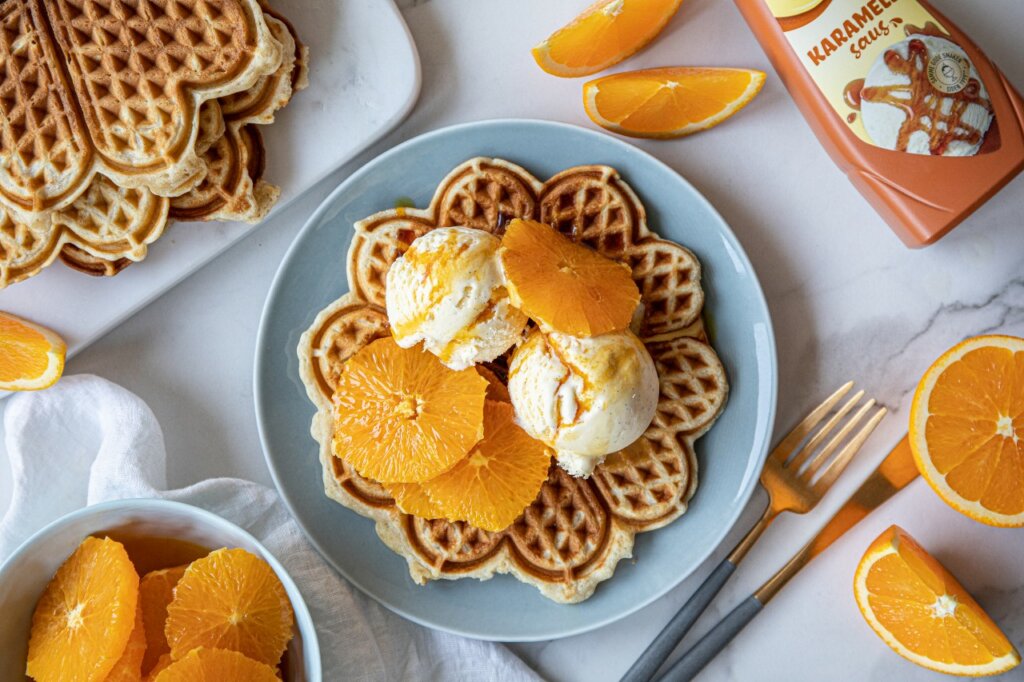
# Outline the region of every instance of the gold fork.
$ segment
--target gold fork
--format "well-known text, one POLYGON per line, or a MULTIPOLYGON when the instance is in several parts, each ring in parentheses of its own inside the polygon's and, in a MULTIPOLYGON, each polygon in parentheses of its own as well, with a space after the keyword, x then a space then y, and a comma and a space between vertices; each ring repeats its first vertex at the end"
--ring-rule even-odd
POLYGON ((769 504, 763 515, 727 557, 722 561, 625 674, 621 682, 646 682, 650 680, 714 598, 758 539, 779 514, 786 511, 802 514, 811 511, 824 496, 887 412, 886 408, 879 407, 851 438, 853 432, 875 406, 873 398, 865 401, 850 418, 846 418, 864 397, 864 390, 856 391, 815 433, 815 428, 819 426, 854 386, 852 381, 845 384, 817 407, 775 447, 766 460, 760 480, 769 495, 769 504))

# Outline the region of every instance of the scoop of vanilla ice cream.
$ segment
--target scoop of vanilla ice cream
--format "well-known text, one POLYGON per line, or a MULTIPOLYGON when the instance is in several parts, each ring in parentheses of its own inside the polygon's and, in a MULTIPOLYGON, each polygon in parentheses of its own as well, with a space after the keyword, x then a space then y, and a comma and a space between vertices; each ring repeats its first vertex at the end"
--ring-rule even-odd
POLYGON ((494 360, 520 339, 528 318, 511 304, 497 255, 500 242, 498 238, 482 230, 460 227, 447 227, 430 231, 416 239, 402 257, 392 264, 386 276, 386 308, 393 335, 399 346, 408 348, 420 343, 451 369, 461 370, 480 362, 494 360))
POLYGON ((510 365, 508 387, 518 423, 533 437, 555 450, 559 464, 574 476, 588 476, 606 455, 627 447, 642 435, 654 418, 659 396, 659 380, 652 358, 642 343, 632 332, 626 331, 585 338, 535 330, 515 352, 510 365))
MULTIPOLYGON (((900 130, 908 118, 904 108, 885 103, 878 103, 865 100, 861 104, 863 124, 869 136, 878 146, 892 150, 897 150, 900 130)), ((967 53, 955 43, 938 37, 923 35, 914 35, 888 48, 897 52, 905 59, 910 55, 910 40, 919 40, 924 43, 930 56, 943 52, 961 56, 970 66, 969 77, 978 81, 980 85, 980 97, 987 99, 988 95, 981 77, 967 53)), ((962 123, 981 132, 982 142, 975 144, 962 140, 951 141, 943 156, 973 156, 978 152, 994 117, 985 107, 971 102, 963 114, 962 123)), ((893 72, 887 64, 884 51, 876 60, 865 79, 864 88, 910 85, 911 81, 908 75, 893 72)), ((907 152, 917 154, 930 154, 929 133, 925 130, 917 130, 910 137, 907 152)), ((940 99, 941 114, 947 115, 952 111, 953 99, 936 90, 933 96, 940 99)), ((942 126, 946 124, 923 119, 922 123, 926 129, 933 125, 942 126)))

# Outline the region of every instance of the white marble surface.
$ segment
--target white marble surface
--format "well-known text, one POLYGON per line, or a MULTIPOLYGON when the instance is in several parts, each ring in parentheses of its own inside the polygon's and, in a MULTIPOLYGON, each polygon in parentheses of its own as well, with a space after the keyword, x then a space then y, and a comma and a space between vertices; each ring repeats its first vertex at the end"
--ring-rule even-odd
MULTIPOLYGON (((722 613, 758 585, 805 540, 905 431, 909 396, 918 376, 941 351, 967 335, 995 331, 1024 335, 1024 178, 1019 178, 948 238, 923 252, 904 248, 823 153, 734 7, 728 0, 688 0, 663 37, 650 49, 616 70, 671 64, 751 66, 770 72, 765 90, 749 108, 723 126, 683 141, 639 143, 683 174, 717 206, 747 248, 765 288, 778 335, 781 385, 778 428, 784 432, 836 385, 853 377, 894 412, 812 518, 781 518, 747 560, 708 616, 722 613)), ((330 188, 359 163, 411 136, 451 123, 495 117, 540 117, 590 126, 580 106, 580 82, 550 78, 534 67, 528 48, 587 4, 587 0, 488 0, 403 0, 403 9, 422 53, 424 94, 412 116, 391 135, 239 245, 74 359, 68 371, 98 373, 124 385, 148 400, 165 428, 172 486, 226 474, 268 483, 252 411, 251 364, 262 301, 278 262, 295 232, 330 188), (197 452, 218 452, 218 458, 198 460, 197 452)), ((893 522, 904 526, 961 578, 1021 648, 1024 644, 1024 531, 983 527, 946 507, 920 480, 849 533, 794 580, 700 677, 708 681, 940 680, 891 653, 859 617, 851 592, 853 567, 870 541, 893 522)), ((617 679, 690 593, 702 575, 691 578, 658 603, 618 623, 590 634, 554 642, 512 646, 547 679, 596 681, 617 679)), ((1024 51, 1020 50, 1021 0, 987 0, 983 3, 934 0, 981 44, 1015 83, 1024 87, 1024 51)), ((749 525, 764 499, 757 494, 741 525, 749 525)), ((7 471, 0 472, 0 507, 7 500, 7 471)), ((1024 680, 1023 671, 1005 678, 1024 680)))

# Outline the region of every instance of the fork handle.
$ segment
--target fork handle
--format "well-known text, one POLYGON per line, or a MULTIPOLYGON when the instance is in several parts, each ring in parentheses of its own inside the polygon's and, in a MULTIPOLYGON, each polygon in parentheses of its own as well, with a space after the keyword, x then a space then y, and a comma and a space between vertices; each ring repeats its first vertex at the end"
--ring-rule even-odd
POLYGON ((728 557, 720 563, 647 648, 623 677, 621 682, 649 682, 660 667, 671 654, 735 571, 736 566, 728 557))
POLYGON ((756 615, 762 611, 763 605, 755 596, 751 595, 741 603, 669 668, 663 676, 658 678, 657 682, 688 682, 698 675, 709 662, 715 658, 756 615))

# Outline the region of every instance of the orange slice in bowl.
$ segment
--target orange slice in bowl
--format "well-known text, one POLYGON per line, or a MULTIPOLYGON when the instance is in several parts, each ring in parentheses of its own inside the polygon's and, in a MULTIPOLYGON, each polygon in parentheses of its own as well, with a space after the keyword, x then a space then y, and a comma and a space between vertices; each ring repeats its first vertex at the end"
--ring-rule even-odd
POLYGON ((627 58, 642 49, 658 35, 679 8, 682 0, 598 0, 580 15, 532 49, 533 56, 538 65, 549 74, 562 77, 579 77, 599 72, 627 58))
POLYGON ((165 631, 172 659, 178 661, 191 651, 201 647, 236 651, 257 661, 271 665, 278 663, 292 635, 294 616, 290 601, 284 587, 271 567, 262 559, 242 549, 219 549, 191 563, 174 588, 174 600, 168 605, 165 631))
POLYGON ((496 532, 506 529, 535 500, 547 476, 550 463, 550 451, 541 443, 532 438, 515 423, 513 407, 507 403, 488 401, 484 411, 484 437, 468 455, 448 471, 421 485, 443 516, 451 520, 462 520, 485 530, 496 532))
POLYGON ((759 93, 765 81, 764 72, 748 69, 671 67, 621 73, 590 81, 584 85, 583 98, 585 110, 593 122, 609 131, 628 136, 646 138, 677 138, 710 128, 731 117, 750 102, 759 93))
POLYGON ((154 682, 221 682, 245 680, 247 682, 280 682, 275 669, 269 665, 254 660, 234 651, 218 649, 197 648, 163 669, 153 678, 154 682))
POLYGON ((499 254, 513 304, 533 319, 550 329, 577 337, 588 337, 627 329, 640 301, 640 294, 628 266, 609 259, 585 245, 576 243, 547 225, 532 221, 515 219, 510 224, 504 236, 499 254))
POLYGON ((145 632, 146 648, 142 666, 143 672, 149 672, 157 666, 161 657, 170 652, 165 633, 165 625, 167 617, 167 607, 173 600, 173 592, 174 588, 187 569, 187 564, 182 566, 152 571, 141 577, 139 588, 139 598, 145 632))
POLYGON ((53 385, 60 377, 64 369, 66 346, 63 340, 52 331, 10 314, 0 312, 0 390, 16 391, 45 389, 53 385))
POLYGON ((402 349, 390 336, 370 343, 346 362, 336 387, 334 398, 335 417, 333 441, 333 453, 349 463, 363 476, 382 483, 413 483, 427 480, 443 472, 462 459, 483 435, 483 409, 488 381, 472 367, 459 371, 448 369, 438 358, 420 348, 402 349))
POLYGON ((910 445, 921 474, 944 501, 971 518, 993 526, 1024 527, 1024 339, 1006 336, 982 336, 962 342, 945 353, 931 366, 919 383, 912 403, 910 417, 910 445))
POLYGON ((147 649, 147 643, 143 619, 141 604, 136 608, 136 619, 125 650, 103 682, 140 682, 144 657, 147 649))
POLYGON ((32 618, 26 673, 38 682, 77 680, 104 680, 124 653, 136 624, 139 578, 123 545, 113 540, 89 537, 85 539, 57 571, 39 600, 32 618))
POLYGON ((893 526, 873 542, 859 563, 854 580, 854 591, 858 606, 871 628, 897 653, 917 664, 943 673, 966 676, 996 675, 1020 665, 1020 655, 994 622, 951 574, 899 527, 893 526))

